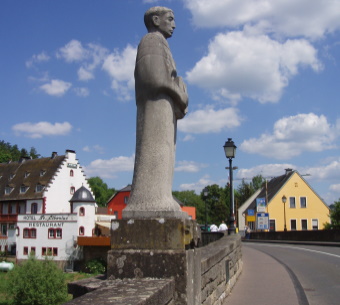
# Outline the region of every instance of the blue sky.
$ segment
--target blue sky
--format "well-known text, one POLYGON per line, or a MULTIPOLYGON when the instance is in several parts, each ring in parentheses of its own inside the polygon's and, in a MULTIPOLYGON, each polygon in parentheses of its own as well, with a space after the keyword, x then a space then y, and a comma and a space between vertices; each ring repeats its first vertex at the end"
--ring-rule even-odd
POLYGON ((1 106, 0 139, 23 148, 35 147, 42 156, 49 156, 53 150, 62 155, 66 149, 74 149, 87 176, 101 176, 109 187, 119 189, 132 182, 135 144, 135 121, 136 113, 133 72, 137 45, 146 32, 143 22, 144 11, 156 4, 174 9, 177 28, 169 42, 178 71, 187 84, 189 95, 189 111, 186 117, 178 123, 177 149, 173 190, 201 190, 207 185, 215 183, 223 186, 228 180, 227 162, 222 145, 231 137, 237 146, 237 155, 232 164, 240 168, 234 172, 236 187, 242 178, 250 178, 259 174, 269 178, 283 174, 288 167, 310 175, 304 178, 327 203, 331 204, 340 197, 339 115, 340 89, 340 0, 172 0, 165 1, 109 0, 93 1, 87 0, 57 1, 35 0, 30 1, 2 0, 0 4, 0 90, 1 106))

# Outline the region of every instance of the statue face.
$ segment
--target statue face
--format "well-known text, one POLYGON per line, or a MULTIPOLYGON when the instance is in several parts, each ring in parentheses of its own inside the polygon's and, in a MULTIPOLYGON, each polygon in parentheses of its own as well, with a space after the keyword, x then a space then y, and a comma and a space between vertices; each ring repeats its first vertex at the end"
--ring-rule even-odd
POLYGON ((175 22, 174 15, 172 12, 168 12, 160 16, 154 16, 154 23, 158 31, 163 34, 164 37, 167 38, 171 37, 176 26, 175 27, 175 22))

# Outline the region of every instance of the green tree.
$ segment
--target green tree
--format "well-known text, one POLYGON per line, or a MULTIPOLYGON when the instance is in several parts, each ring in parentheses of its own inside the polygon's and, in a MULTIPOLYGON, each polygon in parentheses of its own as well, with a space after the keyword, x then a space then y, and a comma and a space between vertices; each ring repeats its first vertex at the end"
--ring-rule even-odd
POLYGON ((67 287, 64 274, 56 265, 52 260, 46 257, 43 261, 35 259, 35 256, 31 255, 28 260, 21 265, 18 265, 9 273, 7 285, 9 304, 24 305, 55 305, 64 303, 67 299, 67 287))
POLYGON ((19 149, 17 145, 12 145, 9 143, 2 140, 0 142, 0 163, 7 162, 11 160, 14 161, 19 161, 20 157, 30 157, 33 159, 39 158, 41 156, 39 155, 34 147, 31 147, 30 152, 28 152, 25 148, 19 149))
POLYGON ((99 206, 104 207, 107 205, 108 201, 111 197, 116 191, 114 188, 108 188, 107 184, 99 177, 98 176, 96 177, 92 177, 88 179, 88 182, 95 196, 96 201, 99 206))
POLYGON ((340 229, 340 198, 337 202, 336 200, 332 206, 330 213, 331 224, 331 228, 336 229, 340 229))
POLYGON ((262 187, 265 180, 261 175, 256 175, 258 176, 253 177, 251 182, 247 183, 244 178, 239 186, 238 185, 237 192, 237 202, 238 200, 239 207, 251 196, 260 188, 262 187))
POLYGON ((202 200, 207 204, 207 211, 208 217, 207 222, 210 224, 215 223, 213 224, 219 225, 222 221, 226 221, 229 214, 229 201, 227 201, 227 192, 226 188, 221 187, 216 184, 212 184, 214 185, 207 186, 208 194, 207 198, 205 198, 202 189, 201 196, 202 200))
POLYGON ((196 191, 191 190, 187 190, 185 191, 173 191, 173 195, 178 199, 186 206, 191 206, 196 208, 196 219, 198 223, 204 223, 205 221, 205 208, 204 203, 201 197, 194 192, 196 191))

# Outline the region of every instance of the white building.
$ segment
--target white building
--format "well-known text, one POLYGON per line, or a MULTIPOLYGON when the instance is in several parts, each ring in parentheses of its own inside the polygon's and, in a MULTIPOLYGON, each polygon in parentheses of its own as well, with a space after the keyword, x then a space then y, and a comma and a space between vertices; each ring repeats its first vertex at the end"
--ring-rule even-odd
POLYGON ((0 251, 6 250, 16 254, 18 260, 25 260, 32 251, 40 259, 47 255, 53 256, 54 260, 63 263, 79 258, 80 253, 77 241, 77 236, 92 236, 96 223, 96 204, 85 175, 77 159, 75 151, 67 150, 65 155, 59 156, 55 152, 48 158, 31 159, 23 158, 18 162, 2 163, 0 165, 0 251))

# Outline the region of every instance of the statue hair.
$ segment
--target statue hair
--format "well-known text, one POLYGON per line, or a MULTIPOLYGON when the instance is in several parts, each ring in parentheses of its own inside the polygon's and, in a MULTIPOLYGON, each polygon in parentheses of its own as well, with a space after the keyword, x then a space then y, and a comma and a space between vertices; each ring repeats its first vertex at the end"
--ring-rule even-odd
POLYGON ((144 13, 144 22, 147 29, 150 30, 150 29, 154 28, 153 17, 154 16, 161 16, 169 12, 173 12, 172 10, 166 7, 155 6, 157 7, 152 7, 144 13))

